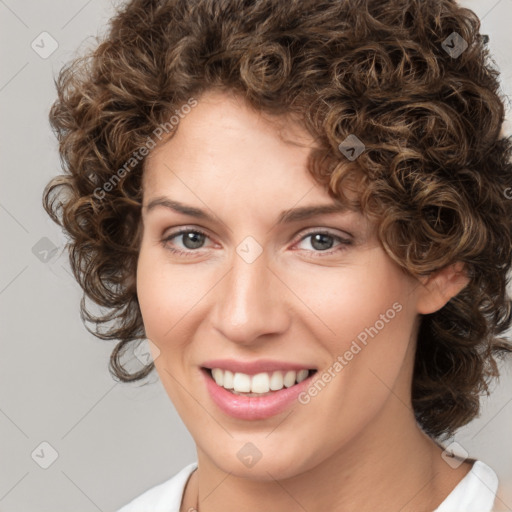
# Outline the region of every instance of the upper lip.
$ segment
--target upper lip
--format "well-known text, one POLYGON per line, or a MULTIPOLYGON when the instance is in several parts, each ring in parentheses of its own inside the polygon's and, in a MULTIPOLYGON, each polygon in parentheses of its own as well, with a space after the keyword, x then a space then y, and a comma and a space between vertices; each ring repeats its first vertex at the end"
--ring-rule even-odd
POLYGON ((217 359, 203 362, 201 366, 208 369, 219 368, 224 370, 228 370, 234 373, 242 373, 250 375, 254 375, 259 373, 276 371, 280 370, 293 371, 298 371, 304 369, 310 370, 314 369, 311 365, 289 362, 263 359, 252 361, 242 361, 231 359, 217 359))

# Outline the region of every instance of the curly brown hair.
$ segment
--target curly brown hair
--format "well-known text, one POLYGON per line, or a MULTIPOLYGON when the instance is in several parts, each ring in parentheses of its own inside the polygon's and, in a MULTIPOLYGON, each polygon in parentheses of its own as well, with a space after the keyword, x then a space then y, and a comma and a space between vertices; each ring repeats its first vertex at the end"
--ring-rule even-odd
POLYGON ((53 179, 44 190, 44 209, 67 231, 72 269, 84 292, 80 311, 88 329, 103 340, 119 340, 111 355, 109 369, 114 377, 125 382, 142 379, 154 369, 153 362, 132 374, 120 362, 128 347, 145 337, 135 284, 141 230, 142 174, 145 160, 140 151, 181 105, 215 87, 240 94, 255 108, 273 115, 295 115, 319 144, 309 160, 309 171, 334 199, 349 201, 344 191, 355 183, 358 191, 356 206, 375 220, 383 248, 407 273, 422 277, 457 261, 463 262, 471 282, 439 311, 422 317, 418 338, 411 398, 418 424, 432 437, 451 434, 479 414, 479 399, 499 372, 496 359, 512 351, 512 346, 502 335, 511 323, 511 303, 505 290, 512 258, 512 203, 503 192, 512 184, 511 141, 500 132, 504 118, 504 103, 499 91, 498 73, 485 45, 476 14, 450 0, 132 0, 117 12, 97 48, 65 65, 56 81, 58 96, 49 117, 59 141, 64 174, 53 179), (355 160, 347 159, 338 147, 351 133, 364 143, 364 152, 355 160), (86 304, 88 298, 106 310, 93 314, 86 304), (450 52, 457 42, 460 55, 450 52))

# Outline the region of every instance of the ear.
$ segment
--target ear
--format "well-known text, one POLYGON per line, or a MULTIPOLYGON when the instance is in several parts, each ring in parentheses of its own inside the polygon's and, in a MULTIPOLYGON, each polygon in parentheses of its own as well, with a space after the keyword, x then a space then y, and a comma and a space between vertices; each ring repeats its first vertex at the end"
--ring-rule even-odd
POLYGON ((463 262, 456 262, 428 276, 420 278, 421 287, 418 293, 417 306, 418 313, 423 314, 429 314, 439 310, 452 298, 455 296, 469 283, 470 279, 465 271, 463 262))

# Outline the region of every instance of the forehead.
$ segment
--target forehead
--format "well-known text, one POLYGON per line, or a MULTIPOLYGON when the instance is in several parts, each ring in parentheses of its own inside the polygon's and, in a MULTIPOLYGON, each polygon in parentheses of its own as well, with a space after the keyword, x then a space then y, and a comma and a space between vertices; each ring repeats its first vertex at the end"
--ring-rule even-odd
MULTIPOLYGON (((273 223, 286 211, 293 208, 336 204, 326 189, 316 181, 307 169, 308 159, 311 150, 316 147, 314 139, 290 116, 270 116, 251 108, 240 97, 219 93, 210 93, 200 98, 196 107, 180 120, 177 132, 172 138, 155 149, 146 163, 144 174, 144 202, 146 206, 156 199, 165 198, 205 210, 210 210, 218 218, 231 219, 230 223, 273 223)), ((363 221, 360 216, 351 212, 350 218, 363 221)))
POLYGON ((311 136, 290 116, 273 116, 253 109, 240 97, 233 94, 214 91, 209 91, 199 98, 196 106, 187 114, 182 117, 172 138, 156 147, 146 160, 144 177, 147 185, 158 172, 174 165, 186 165, 187 174, 196 174, 208 168, 208 176, 212 177, 221 173, 232 172, 239 176, 252 172, 254 177, 263 175, 266 168, 275 167, 274 178, 283 167, 295 170, 296 178, 299 170, 305 168, 308 155, 315 144, 311 136))

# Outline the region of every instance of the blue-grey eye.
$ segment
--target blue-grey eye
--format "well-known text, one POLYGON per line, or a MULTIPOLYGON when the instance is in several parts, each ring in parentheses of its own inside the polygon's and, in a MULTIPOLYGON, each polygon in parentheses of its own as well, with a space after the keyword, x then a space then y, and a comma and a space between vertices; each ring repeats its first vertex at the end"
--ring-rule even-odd
POLYGON ((201 233, 193 231, 188 231, 180 234, 184 247, 188 249, 196 249, 201 247, 204 243, 205 236, 201 233))
POLYGON ((331 235, 320 233, 316 233, 318 234, 308 235, 311 239, 311 246, 318 250, 326 250, 332 248, 334 241, 334 237, 331 235))

